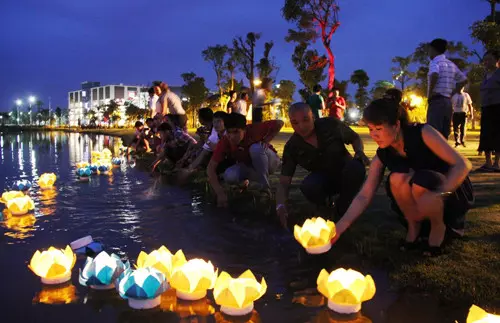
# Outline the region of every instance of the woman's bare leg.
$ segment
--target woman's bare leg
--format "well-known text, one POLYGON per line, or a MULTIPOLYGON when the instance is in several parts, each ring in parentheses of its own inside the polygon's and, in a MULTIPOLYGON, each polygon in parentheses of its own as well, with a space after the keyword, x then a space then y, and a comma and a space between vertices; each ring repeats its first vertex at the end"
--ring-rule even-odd
POLYGON ((412 186, 412 192, 415 202, 416 200, 417 212, 422 219, 430 219, 431 229, 429 237, 429 246, 440 246, 445 238, 446 227, 444 223, 444 202, 442 197, 431 191, 418 185, 414 184, 412 186))
POLYGON ((406 242, 413 242, 417 239, 420 232, 420 221, 415 220, 418 218, 417 206, 413 197, 412 190, 410 183, 413 173, 403 174, 405 173, 392 173, 389 179, 392 193, 398 206, 403 213, 408 224, 408 229, 406 237, 406 242))

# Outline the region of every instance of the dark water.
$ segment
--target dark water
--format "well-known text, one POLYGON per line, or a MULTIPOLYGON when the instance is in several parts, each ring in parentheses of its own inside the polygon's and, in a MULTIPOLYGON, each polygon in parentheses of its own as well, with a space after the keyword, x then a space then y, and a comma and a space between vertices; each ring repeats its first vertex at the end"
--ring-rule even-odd
POLYGON ((193 304, 177 302, 170 292, 164 295, 161 307, 150 311, 133 311, 113 292, 92 292, 78 284, 78 269, 82 267, 84 259, 78 259, 73 272, 72 283, 56 288, 43 288, 39 280, 26 266, 35 250, 51 246, 62 247, 76 239, 89 234, 104 243, 107 251, 116 253, 134 263, 141 250, 150 251, 164 245, 172 251, 182 249, 188 258, 198 257, 210 260, 220 269, 236 275, 249 268, 258 276, 264 276, 269 285, 267 294, 257 302, 252 317, 237 322, 455 322, 433 301, 427 301, 407 295, 396 295, 389 291, 386 273, 363 269, 365 274, 371 273, 377 285, 377 293, 374 299, 363 305, 362 313, 355 317, 337 317, 326 309, 324 299, 315 292, 315 279, 321 267, 334 265, 336 255, 327 259, 305 257, 290 232, 285 232, 264 215, 264 209, 249 201, 241 201, 241 211, 216 209, 204 185, 179 186, 170 184, 167 179, 151 176, 131 160, 114 170, 110 176, 94 176, 89 183, 77 183, 72 165, 90 157, 90 151, 107 147, 115 154, 119 154, 120 140, 113 137, 44 132, 7 135, 0 137, 0 187, 2 192, 18 179, 28 179, 34 183, 43 172, 55 172, 58 176, 56 191, 40 193, 35 186, 30 192, 37 205, 33 213, 25 216, 4 218, 0 231, 0 282, 2 297, 0 304, 0 322, 233 322, 228 318, 222 316, 212 300, 204 300, 193 304), (294 290, 299 285, 289 283, 308 276, 312 282, 294 290))

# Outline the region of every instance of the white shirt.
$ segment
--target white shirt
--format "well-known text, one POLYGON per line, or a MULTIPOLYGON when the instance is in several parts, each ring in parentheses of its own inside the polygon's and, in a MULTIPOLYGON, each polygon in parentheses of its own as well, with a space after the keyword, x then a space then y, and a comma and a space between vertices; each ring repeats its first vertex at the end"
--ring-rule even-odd
POLYGON ((167 101, 166 110, 163 110, 162 113, 164 115, 171 113, 169 114, 181 115, 185 115, 185 111, 182 106, 182 102, 179 96, 177 96, 174 92, 170 91, 169 90, 166 94, 162 95, 158 101, 162 104, 166 99, 167 101))
POLYGON ((213 127, 212 129, 211 133, 206 142, 203 146, 203 149, 207 151, 212 152, 212 150, 210 147, 209 143, 217 145, 217 144, 219 141, 220 140, 217 132, 213 127))
POLYGON ((454 63, 447 59, 445 55, 443 54, 437 56, 430 62, 429 67, 428 78, 429 82, 428 93, 428 98, 432 97, 432 95, 437 94, 450 98, 452 93, 455 88, 457 83, 461 82, 466 81, 466 77, 459 69, 454 63), (433 93, 429 93, 430 91, 430 83, 431 75, 435 73, 439 74, 438 80, 433 90, 433 93))
POLYGON ((237 113, 241 114, 245 116, 247 115, 247 103, 245 100, 241 99, 237 101, 235 105, 236 107, 234 112, 237 113))
POLYGON ((157 105, 159 97, 155 94, 151 97, 149 99, 148 105, 152 115, 154 117, 158 111, 157 110, 157 105))
POLYGON ((461 112, 469 113, 469 105, 473 103, 468 93, 464 92, 461 93, 457 93, 453 95, 452 100, 453 111, 456 113, 461 112))

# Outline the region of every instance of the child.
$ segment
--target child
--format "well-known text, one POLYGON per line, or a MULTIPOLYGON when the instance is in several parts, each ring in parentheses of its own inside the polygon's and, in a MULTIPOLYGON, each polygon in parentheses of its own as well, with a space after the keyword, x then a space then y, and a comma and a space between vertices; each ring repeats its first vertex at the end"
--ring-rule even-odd
POLYGON ((208 138, 211 133, 213 125, 213 115, 214 117, 213 111, 209 108, 201 108, 198 113, 198 116, 199 122, 202 126, 197 129, 196 134, 199 136, 200 140, 200 144, 202 145, 206 142, 208 138))
POLYGON ((131 148, 135 150, 137 152, 150 152, 151 150, 149 144, 149 143, 145 138, 145 130, 144 125, 141 121, 137 121, 135 124, 135 133, 134 138, 131 145, 130 145, 129 149, 131 148))

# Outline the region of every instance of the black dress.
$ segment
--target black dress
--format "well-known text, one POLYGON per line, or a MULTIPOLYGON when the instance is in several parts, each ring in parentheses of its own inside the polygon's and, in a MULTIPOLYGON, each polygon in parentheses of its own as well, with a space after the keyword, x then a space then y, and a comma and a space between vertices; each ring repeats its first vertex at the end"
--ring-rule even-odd
MULTIPOLYGON (((387 193, 391 200, 392 208, 399 216, 403 223, 406 224, 403 213, 399 208, 391 191, 389 178, 392 173, 407 173, 412 169, 415 173, 409 184, 415 183, 427 189, 432 191, 437 189, 441 184, 441 180, 437 173, 445 174, 449 171, 450 166, 431 151, 425 143, 422 137, 422 124, 406 125, 402 127, 406 157, 401 156, 394 148, 390 147, 377 150, 377 155, 383 164, 391 172, 387 180, 386 185, 387 193)), ((444 209, 444 222, 448 227, 459 230, 464 230, 465 216, 467 212, 472 206, 474 202, 474 195, 472 185, 468 176, 455 192, 450 196, 446 198, 444 209)))

